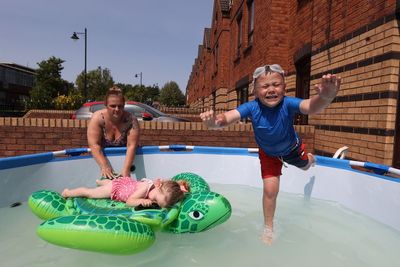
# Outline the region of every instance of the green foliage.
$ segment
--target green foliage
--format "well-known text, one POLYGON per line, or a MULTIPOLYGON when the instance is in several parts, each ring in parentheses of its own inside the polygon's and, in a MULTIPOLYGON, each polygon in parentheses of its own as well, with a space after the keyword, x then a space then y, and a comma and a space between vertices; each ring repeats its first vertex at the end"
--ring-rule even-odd
POLYGON ((151 104, 152 103, 156 101, 159 101, 160 95, 160 90, 158 86, 153 86, 151 87, 146 87, 147 91, 146 98, 147 102, 149 99, 151 104))
POLYGON ((49 109, 53 108, 53 99, 50 94, 49 90, 43 86, 38 84, 36 84, 30 92, 30 99, 26 101, 25 105, 27 109, 49 109))
POLYGON ((140 85, 135 85, 135 86, 123 84, 117 84, 124 92, 124 94, 127 100, 129 100, 136 101, 144 103, 151 104, 155 101, 158 101, 160 93, 158 86, 144 86, 140 87, 140 85))
POLYGON ((73 89, 71 90, 70 90, 67 96, 65 95, 61 95, 54 99, 55 108, 61 110, 75 110, 81 107, 84 102, 84 98, 77 89, 73 89))
MULTIPOLYGON (((109 69, 98 67, 97 69, 89 71, 86 76, 87 94, 85 98, 85 76, 83 72, 78 75, 76 79, 76 84, 77 88, 74 88, 73 84, 66 81, 61 78, 62 64, 64 60, 53 56, 46 60, 42 61, 38 64, 39 68, 37 71, 36 84, 30 92, 30 99, 24 102, 26 108, 47 109, 54 109, 72 110, 77 109, 86 101, 102 101, 108 89, 114 85, 114 81, 112 77, 109 69)), ((181 106, 185 104, 185 97, 176 82, 172 81, 165 84, 160 92, 158 85, 149 86, 124 84, 116 84, 123 89, 126 99, 149 104, 159 101, 164 105, 169 106, 181 106)))
POLYGON ((61 71, 63 70, 62 63, 64 63, 64 60, 53 56, 46 60, 42 61, 38 64, 39 68, 37 70, 36 83, 30 92, 30 99, 25 103, 27 108, 47 109, 54 108, 54 100, 58 95, 65 94, 69 91, 68 90, 72 85, 66 81, 61 78, 61 71))
POLYGON ((161 90, 160 95, 160 103, 169 107, 174 107, 181 106, 185 104, 185 97, 179 87, 177 83, 173 81, 166 83, 161 90))
MULTIPOLYGON (((87 73, 87 100, 91 100, 91 101, 95 100, 100 101, 104 100, 105 95, 108 89, 114 85, 114 81, 111 75, 111 71, 107 68, 103 69, 99 66, 96 70, 92 70, 87 73)), ((76 80, 76 84, 79 92, 84 96, 84 73, 79 74, 76 80)))

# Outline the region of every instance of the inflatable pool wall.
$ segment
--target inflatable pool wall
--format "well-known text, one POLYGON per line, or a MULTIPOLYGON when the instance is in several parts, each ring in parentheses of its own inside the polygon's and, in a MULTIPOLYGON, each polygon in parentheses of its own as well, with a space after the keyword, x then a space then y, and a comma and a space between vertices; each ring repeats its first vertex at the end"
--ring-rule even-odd
MULTIPOLYGON (((389 172, 399 175, 400 171, 391 167, 365 162, 355 162, 343 159, 333 159, 316 155, 317 165, 306 172, 291 166, 284 168, 281 180, 281 191, 304 195, 304 197, 334 201, 354 211, 358 212, 396 229, 400 230, 400 184, 400 179, 381 174, 389 172), (365 172, 352 169, 354 165, 368 167, 371 171, 365 172)), ((247 185, 261 188, 260 170, 257 149, 210 147, 172 145, 170 146, 149 146, 138 149, 133 176, 137 178, 148 177, 170 177, 183 172, 193 172, 204 178, 208 183, 233 184, 247 185)), ((69 149, 61 151, 36 154, 0 159, 0 207, 5 207, 17 202, 26 201, 33 192, 45 189, 60 192, 64 187, 93 186, 95 177, 99 174, 98 167, 86 149, 69 149)), ((105 152, 115 169, 121 169, 126 149, 122 148, 107 148, 105 152)))

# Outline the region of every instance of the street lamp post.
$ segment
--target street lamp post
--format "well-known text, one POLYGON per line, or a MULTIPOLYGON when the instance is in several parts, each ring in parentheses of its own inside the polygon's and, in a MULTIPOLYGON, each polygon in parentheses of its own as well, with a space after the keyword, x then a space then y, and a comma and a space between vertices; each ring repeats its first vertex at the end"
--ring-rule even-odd
POLYGON ((142 86, 142 72, 141 72, 137 74, 135 74, 135 78, 141 77, 140 78, 140 89, 142 86))
POLYGON ((78 34, 79 35, 84 35, 85 46, 84 63, 84 97, 86 101, 87 99, 87 27, 86 29, 85 27, 84 32, 74 32, 72 36, 71 35, 71 39, 76 40, 74 41, 79 40, 78 34))

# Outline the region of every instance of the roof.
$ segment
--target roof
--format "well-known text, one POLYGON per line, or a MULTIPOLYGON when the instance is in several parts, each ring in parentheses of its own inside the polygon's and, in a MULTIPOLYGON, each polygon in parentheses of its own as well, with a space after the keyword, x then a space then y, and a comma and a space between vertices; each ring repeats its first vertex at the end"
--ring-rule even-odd
POLYGON ((32 74, 36 74, 36 70, 32 68, 25 66, 20 65, 15 63, 5 62, 0 62, 0 66, 7 67, 5 68, 10 68, 16 70, 23 71, 21 72, 26 72, 32 74))

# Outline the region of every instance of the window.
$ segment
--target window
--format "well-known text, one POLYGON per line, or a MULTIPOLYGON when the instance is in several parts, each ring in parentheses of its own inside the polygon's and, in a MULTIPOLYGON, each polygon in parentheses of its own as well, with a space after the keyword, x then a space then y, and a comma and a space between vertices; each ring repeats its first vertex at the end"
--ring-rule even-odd
POLYGON ((89 107, 90 111, 90 112, 94 113, 95 112, 104 108, 105 108, 105 105, 103 104, 95 104, 89 107))
MULTIPOLYGON (((152 113, 147 111, 145 111, 147 110, 143 108, 135 105, 127 105, 125 108, 125 110, 133 114, 134 114, 134 116, 138 118, 142 118, 143 117, 143 113, 152 113)), ((152 114, 153 116, 155 115, 153 114, 152 114)))
POLYGON ((215 90, 212 94, 212 109, 215 110, 216 108, 216 94, 215 90))
POLYGON ((309 0, 297 0, 297 9, 299 10, 305 6, 311 1, 309 0))
POLYGON ((241 56, 240 55, 240 52, 242 44, 242 14, 241 12, 238 16, 237 21, 237 53, 237 57, 241 56))
MULTIPOLYGON (((247 102, 248 102, 249 88, 246 86, 242 87, 237 89, 237 106, 238 106, 247 102)), ((247 118, 243 119, 240 120, 240 121, 245 123, 251 121, 247 118)))
POLYGON ((17 73, 16 71, 11 69, 7 69, 5 73, 5 81, 9 83, 16 84, 17 84, 17 73))
POLYGON ((247 2, 248 14, 248 45, 251 45, 253 42, 254 21, 254 0, 250 0, 247 2))
MULTIPOLYGON (((296 97, 307 99, 309 98, 310 79, 311 65, 311 56, 307 56, 295 63, 296 69, 296 97)), ((306 115, 301 114, 297 114, 295 118, 295 120, 294 124, 299 125, 307 125, 308 123, 308 116, 306 115)))
POLYGON ((215 47, 214 54, 214 72, 217 72, 218 70, 218 66, 219 50, 219 46, 218 43, 215 47))
POLYGON ((0 103, 1 105, 6 104, 6 93, 4 91, 0 91, 0 103))
POLYGON ((246 85, 245 87, 239 88, 237 90, 237 102, 238 106, 244 103, 248 102, 248 88, 246 85))

